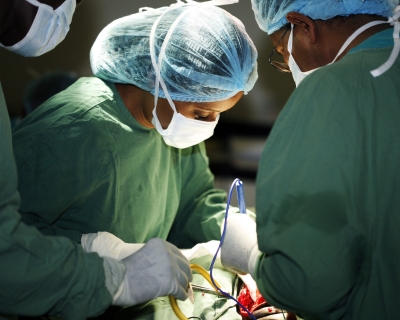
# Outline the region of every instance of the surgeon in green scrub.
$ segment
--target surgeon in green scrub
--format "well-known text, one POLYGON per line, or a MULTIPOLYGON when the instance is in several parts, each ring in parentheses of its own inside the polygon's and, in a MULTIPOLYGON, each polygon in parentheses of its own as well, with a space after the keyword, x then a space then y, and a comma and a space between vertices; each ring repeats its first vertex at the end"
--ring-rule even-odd
POLYGON ((291 72, 297 87, 280 114, 268 139, 259 166, 256 187, 257 237, 259 252, 255 254, 251 245, 236 255, 249 257, 246 267, 256 281, 259 289, 269 303, 295 312, 307 319, 397 319, 399 315, 400 296, 398 292, 400 285, 400 234, 398 228, 400 224, 400 99, 399 14, 393 10, 399 1, 381 0, 347 1, 325 0, 251 0, 258 25, 269 34, 274 45, 270 63, 281 71, 291 72), (283 63, 273 62, 279 54, 283 56, 283 63))
POLYGON ((92 69, 95 77, 82 78, 67 89, 48 100, 14 128, 13 143, 19 174, 19 188, 22 198, 21 210, 24 222, 36 226, 44 235, 63 235, 80 244, 83 235, 106 231, 128 243, 143 243, 155 237, 168 240, 181 248, 191 248, 194 244, 220 238, 220 225, 226 209, 226 192, 214 188, 214 178, 210 171, 203 141, 212 135, 221 113, 232 108, 242 95, 251 90, 257 78, 257 52, 242 23, 223 9, 209 5, 180 3, 172 7, 147 10, 116 20, 102 30, 92 47, 90 55, 92 69))
MULTIPOLYGON (((20 316, 54 315, 69 319, 85 319, 103 312, 110 304, 121 306, 135 305, 153 298, 171 294, 184 301, 187 297, 186 289, 192 277, 188 261, 177 248, 161 239, 153 239, 145 244, 135 254, 129 253, 121 261, 105 257, 101 258, 96 254, 85 254, 81 246, 64 237, 51 237, 42 235, 37 229, 24 224, 18 211, 20 204, 20 196, 17 189, 17 173, 12 148, 10 123, 2 90, 0 85, 0 319, 16 319, 20 316)), ((48 0, 45 4, 40 1, 17 1, 5 0, 0 3, 0 46, 20 55, 33 57, 41 55, 51 50, 62 41, 67 33, 76 6, 80 1, 71 0, 61 1, 48 0)))

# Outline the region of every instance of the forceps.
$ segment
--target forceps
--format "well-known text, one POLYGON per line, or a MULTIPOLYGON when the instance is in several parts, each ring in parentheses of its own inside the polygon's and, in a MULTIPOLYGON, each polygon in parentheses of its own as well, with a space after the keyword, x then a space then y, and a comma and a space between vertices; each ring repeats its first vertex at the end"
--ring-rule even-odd
POLYGON ((210 294, 216 295, 218 296, 227 298, 227 297, 218 291, 215 291, 214 289, 198 285, 194 284, 191 284, 192 287, 194 291, 198 291, 210 294))

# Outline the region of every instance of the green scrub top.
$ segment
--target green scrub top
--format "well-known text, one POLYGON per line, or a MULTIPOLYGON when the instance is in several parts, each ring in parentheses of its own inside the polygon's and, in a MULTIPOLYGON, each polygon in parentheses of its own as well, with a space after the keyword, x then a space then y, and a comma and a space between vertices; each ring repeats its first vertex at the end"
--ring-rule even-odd
POLYGON ((20 199, 17 189, 17 173, 12 151, 10 123, 2 90, 0 85, 0 249, 0 314, 14 314, 32 316, 48 313, 54 315, 59 315, 69 319, 85 319, 89 316, 97 315, 106 309, 111 303, 111 297, 105 285, 105 277, 102 259, 96 254, 85 254, 80 246, 63 237, 45 237, 33 227, 29 227, 22 223, 18 210, 20 203, 20 199))
POLYGON ((214 180, 209 168, 204 143, 184 149, 179 149, 166 145, 159 133, 138 123, 125 106, 113 84, 94 77, 80 79, 67 89, 47 101, 14 128, 13 138, 14 148, 19 175, 19 188, 22 198, 21 212, 25 222, 35 226, 45 234, 67 236, 79 243, 82 234, 103 231, 107 231, 129 243, 142 243, 154 237, 167 239, 181 248, 192 247, 195 243, 206 242, 220 237, 220 225, 226 208, 224 191, 214 189, 214 180))
POLYGON ((374 35, 352 50, 338 62, 322 68, 307 76, 294 92, 279 116, 265 146, 257 175, 256 192, 257 230, 260 250, 264 253, 258 262, 254 276, 261 292, 270 303, 297 312, 307 319, 398 319, 400 276, 400 195, 400 60, 399 56, 391 69, 376 79, 369 72, 377 68, 388 59, 393 47, 393 28, 374 35))

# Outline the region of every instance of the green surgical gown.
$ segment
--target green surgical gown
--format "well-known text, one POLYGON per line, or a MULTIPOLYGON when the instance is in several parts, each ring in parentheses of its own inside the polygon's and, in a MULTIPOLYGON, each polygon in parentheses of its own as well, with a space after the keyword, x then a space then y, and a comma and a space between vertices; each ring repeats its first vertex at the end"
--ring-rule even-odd
POLYGON ((259 168, 256 186, 257 231, 260 249, 263 253, 256 267, 255 278, 261 292, 271 304, 295 311, 307 319, 395 319, 399 317, 400 293, 400 121, 400 56, 389 71, 375 79, 369 72, 378 67, 388 59, 393 47, 393 28, 372 36, 353 49, 340 61, 322 68, 307 76, 294 92, 279 116, 265 146, 259 168))
POLYGON ((185 149, 179 149, 166 145, 156 129, 149 129, 138 123, 125 106, 113 84, 94 77, 81 79, 67 89, 47 101, 14 128, 13 137, 14 150, 19 174, 19 188, 22 198, 21 211, 24 221, 35 226, 46 235, 65 235, 79 243, 82 234, 103 231, 107 231, 129 243, 142 243, 154 237, 167 239, 181 248, 219 238, 221 222, 224 216, 226 192, 214 189, 214 180, 209 168, 204 143, 185 149))
POLYGON ((20 203, 20 197, 17 190, 17 173, 12 150, 10 124, 2 89, 0 85, 0 252, 0 314, 13 314, 33 316, 48 313, 55 315, 60 315, 68 319, 81 319, 98 314, 106 309, 111 302, 111 297, 105 285, 105 277, 102 259, 96 254, 85 254, 80 246, 63 237, 45 237, 33 227, 26 226, 22 221, 18 210, 20 203))

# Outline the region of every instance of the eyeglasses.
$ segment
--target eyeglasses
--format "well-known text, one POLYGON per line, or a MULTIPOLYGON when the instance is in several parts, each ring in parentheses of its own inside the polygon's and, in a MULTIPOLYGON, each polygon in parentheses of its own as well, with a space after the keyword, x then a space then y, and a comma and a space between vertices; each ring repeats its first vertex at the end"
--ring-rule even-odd
POLYGON ((277 44, 273 49, 270 55, 269 56, 269 63, 275 68, 279 71, 282 72, 287 73, 291 73, 289 66, 285 63, 280 62, 276 61, 272 61, 272 57, 275 52, 277 47, 282 40, 289 29, 287 26, 283 34, 279 40, 277 44))

